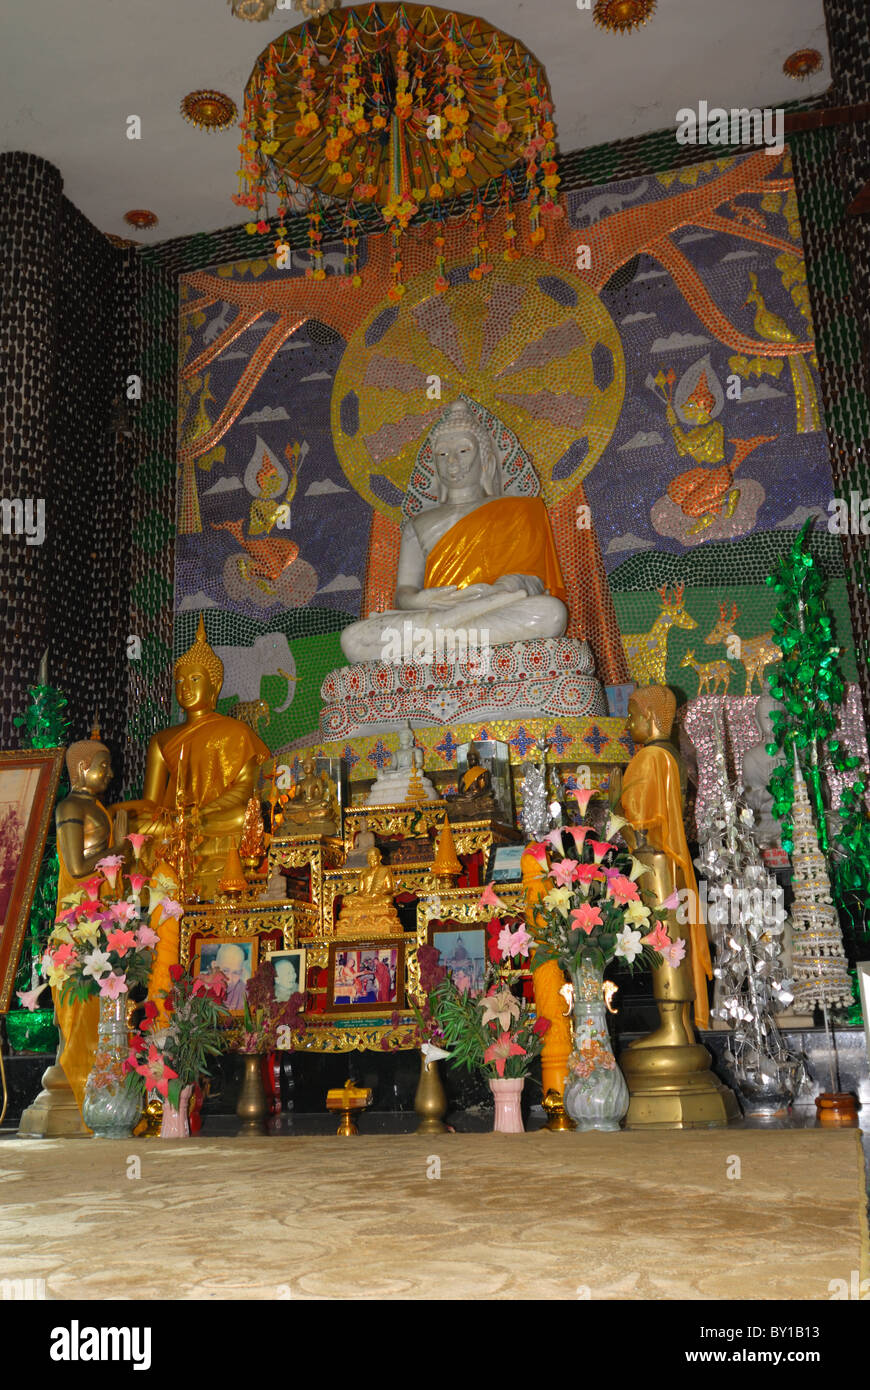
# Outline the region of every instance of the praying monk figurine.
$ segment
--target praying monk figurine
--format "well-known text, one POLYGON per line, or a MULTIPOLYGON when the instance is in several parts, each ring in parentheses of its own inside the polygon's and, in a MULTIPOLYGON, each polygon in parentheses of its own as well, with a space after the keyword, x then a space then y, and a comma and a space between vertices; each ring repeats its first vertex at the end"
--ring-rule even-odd
POLYGON ((393 896, 399 889, 391 870, 382 863, 379 851, 375 848, 369 851, 367 868, 359 873, 357 890, 344 896, 336 927, 336 937, 362 939, 373 936, 402 936, 403 928, 393 902, 393 896))
POLYGON ((185 716, 184 723, 158 731, 152 738, 147 752, 143 799, 118 805, 128 811, 134 830, 154 836, 157 843, 166 837, 177 804, 195 808, 198 821, 198 858, 196 877, 204 898, 214 898, 230 845, 236 846, 243 829, 246 808, 254 792, 260 765, 271 757, 269 750, 248 725, 215 711, 223 679, 223 665, 206 638, 204 620, 200 613, 196 640, 174 665, 175 695, 185 716))
MULTIPOLYGON (((131 848, 126 840, 126 813, 118 812, 113 819, 99 798, 114 777, 109 749, 99 739, 99 729, 95 724, 90 738, 72 743, 65 754, 71 789, 69 795, 56 805, 55 818, 59 869, 58 878, 58 906, 95 874, 98 861, 114 851, 128 860, 131 848)), ((96 1051, 99 1011, 99 1001, 95 995, 84 1001, 61 1001, 59 990, 53 991, 56 1016, 61 1038, 56 1068, 50 1068, 43 1080, 44 1091, 22 1121, 22 1133, 56 1134, 89 1133, 78 1115, 65 1103, 63 1075, 68 1082, 80 1113, 86 1082, 96 1051), (52 1114, 39 1114, 44 1106, 52 1114), (61 1068, 61 1075, 49 1076, 61 1068)))
POLYGON ((683 822, 680 765, 670 739, 677 699, 668 687, 654 685, 635 689, 629 700, 628 731, 637 749, 621 777, 618 768, 611 776, 610 801, 628 821, 622 832, 634 856, 649 869, 639 882, 643 900, 651 907, 661 908, 676 890, 682 894, 682 906, 668 911, 666 925, 671 941, 686 940, 686 956, 676 969, 663 962, 653 973, 653 991, 660 1017, 660 1027, 628 1046, 619 1058, 631 1095, 626 1127, 704 1127, 725 1125, 737 1111, 733 1095, 718 1083, 710 1071, 710 1053, 694 1039, 690 1008, 694 1000, 695 1021, 700 1028, 710 1027, 706 980, 713 977, 709 948, 683 822))
POLYGON ((566 593, 546 507, 541 497, 501 496, 501 471, 493 440, 464 400, 450 405, 431 433, 436 473, 437 503, 409 519, 403 530, 397 570, 396 608, 345 627, 341 635, 342 650, 351 663, 383 659, 386 647, 408 618, 413 622, 414 642, 423 637, 449 644, 457 629, 482 631, 490 646, 519 640, 562 636, 567 625, 566 593))

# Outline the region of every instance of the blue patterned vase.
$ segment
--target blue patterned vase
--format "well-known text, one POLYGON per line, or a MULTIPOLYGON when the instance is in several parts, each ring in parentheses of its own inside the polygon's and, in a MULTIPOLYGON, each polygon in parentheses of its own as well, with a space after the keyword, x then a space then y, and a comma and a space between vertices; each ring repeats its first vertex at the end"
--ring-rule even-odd
POLYGON ((604 957, 600 951, 591 949, 584 954, 579 966, 572 974, 574 993, 573 1016, 573 1050, 569 1057, 563 1104, 578 1130, 616 1131, 628 1110, 629 1094, 625 1080, 616 1062, 610 1043, 603 986, 604 957))

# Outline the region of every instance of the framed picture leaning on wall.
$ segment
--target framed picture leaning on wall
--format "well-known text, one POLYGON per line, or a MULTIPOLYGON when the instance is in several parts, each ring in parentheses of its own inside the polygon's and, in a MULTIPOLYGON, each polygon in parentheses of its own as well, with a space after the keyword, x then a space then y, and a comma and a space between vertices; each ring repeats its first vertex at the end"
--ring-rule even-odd
POLYGON ((0 1013, 6 1013, 15 1003, 13 992, 18 964, 29 920, 29 916, 64 758, 63 748, 0 751, 0 1013))

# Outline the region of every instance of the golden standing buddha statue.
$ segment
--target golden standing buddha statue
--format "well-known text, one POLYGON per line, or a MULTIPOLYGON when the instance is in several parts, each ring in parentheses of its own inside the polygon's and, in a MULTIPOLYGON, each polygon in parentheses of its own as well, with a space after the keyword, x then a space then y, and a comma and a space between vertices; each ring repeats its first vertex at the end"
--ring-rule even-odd
POLYGON ((379 851, 371 848, 368 855, 368 867, 360 873, 356 891, 345 894, 336 927, 336 937, 365 940, 370 937, 402 936, 403 928, 392 899, 399 887, 390 868, 382 863, 379 851))
POLYGON ((254 792, 260 766, 271 756, 267 747, 246 724, 215 711, 223 679, 223 665, 206 638, 202 613, 193 645, 176 661, 174 670, 176 699, 185 716, 183 723, 159 731, 152 737, 147 753, 143 799, 119 804, 116 810, 126 810, 136 831, 154 836, 157 844, 165 839, 177 805, 195 808, 198 835, 196 877, 203 898, 214 898, 230 845, 236 846, 243 830, 246 808, 254 792))
MULTIPOLYGON (((129 860, 130 846, 126 838, 126 814, 120 811, 113 818, 99 799, 113 778, 110 750, 99 739, 99 728, 95 725, 90 739, 74 742, 67 750, 66 761, 71 787, 70 794, 57 805, 55 815, 59 867, 58 886, 58 913, 63 899, 76 892, 95 872, 98 862, 112 851, 129 860)), ((80 1112, 87 1077, 93 1064, 97 1041, 99 1002, 96 996, 80 1001, 61 1002, 60 991, 53 991, 56 1017, 62 1040, 57 1060, 69 1083, 80 1112)))
POLYGON ((649 907, 662 908, 675 892, 681 893, 684 907, 668 910, 666 926, 671 941, 686 940, 686 955, 677 968, 663 962, 653 973, 653 991, 660 1017, 660 1027, 629 1045, 619 1058, 631 1095, 626 1127, 711 1127, 724 1125, 737 1113, 733 1095, 712 1076, 709 1051, 695 1040, 691 1011, 699 1028, 709 1027, 707 981, 712 975, 709 946, 683 820, 680 764, 670 740, 677 702, 670 688, 655 685, 636 689, 630 698, 628 729, 637 750, 622 775, 617 768, 611 776, 610 801, 628 821, 622 832, 633 854, 650 871, 639 880, 643 898, 649 907))

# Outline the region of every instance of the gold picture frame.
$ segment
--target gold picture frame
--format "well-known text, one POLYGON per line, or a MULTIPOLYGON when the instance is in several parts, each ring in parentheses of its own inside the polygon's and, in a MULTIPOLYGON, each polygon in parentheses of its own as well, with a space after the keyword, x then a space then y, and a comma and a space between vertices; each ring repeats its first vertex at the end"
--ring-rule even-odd
POLYGON ((329 946, 327 988, 327 1015, 350 1017, 402 1012, 405 1007, 405 940, 399 937, 383 937, 373 940, 333 941, 329 946), (390 998, 367 998, 369 994, 380 994, 383 988, 389 988, 390 998), (380 972, 386 967, 390 977, 381 984, 380 972), (348 980, 343 982, 338 978, 341 971, 348 971, 348 980), (363 995, 360 991, 363 984, 369 984, 363 995))
POLYGON ((0 751, 0 1013, 7 1013, 13 1004, 14 984, 64 760, 64 748, 0 751))

